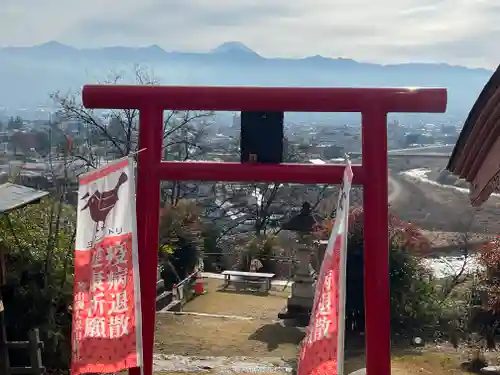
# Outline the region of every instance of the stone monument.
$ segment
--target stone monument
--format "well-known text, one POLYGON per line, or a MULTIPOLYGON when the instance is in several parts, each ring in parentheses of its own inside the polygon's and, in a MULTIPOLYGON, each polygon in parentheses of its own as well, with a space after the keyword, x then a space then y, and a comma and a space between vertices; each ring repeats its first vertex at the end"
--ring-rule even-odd
POLYGON ((286 308, 278 314, 278 318, 286 320, 294 320, 297 325, 304 326, 308 325, 314 301, 314 281, 310 264, 310 256, 314 241, 313 233, 317 225, 321 224, 322 220, 319 216, 314 214, 309 203, 305 202, 302 206, 301 212, 282 225, 282 229, 294 232, 298 234, 297 263, 297 268, 294 275, 291 295, 288 299, 286 308))

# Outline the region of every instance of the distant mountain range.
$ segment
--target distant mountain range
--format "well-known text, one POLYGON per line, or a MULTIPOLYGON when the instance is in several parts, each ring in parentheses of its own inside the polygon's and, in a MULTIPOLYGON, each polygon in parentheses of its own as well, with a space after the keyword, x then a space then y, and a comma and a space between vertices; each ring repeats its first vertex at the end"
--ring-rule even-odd
POLYGON ((385 65, 359 62, 351 59, 316 56, 299 59, 277 58, 265 58, 238 42, 227 42, 206 53, 168 52, 156 45, 141 48, 121 47, 110 47, 94 49, 79 49, 56 42, 50 42, 29 47, 6 47, 0 49, 0 106, 29 108, 48 103, 48 94, 57 90, 77 89, 85 83, 102 82, 112 72, 130 72, 133 64, 139 64, 151 69, 163 84, 190 85, 251 85, 274 86, 332 86, 336 87, 351 86, 357 87, 398 86, 446 87, 449 91, 449 106, 448 116, 460 120, 465 117, 492 72, 485 69, 474 69, 444 64, 409 63, 392 65, 385 65))

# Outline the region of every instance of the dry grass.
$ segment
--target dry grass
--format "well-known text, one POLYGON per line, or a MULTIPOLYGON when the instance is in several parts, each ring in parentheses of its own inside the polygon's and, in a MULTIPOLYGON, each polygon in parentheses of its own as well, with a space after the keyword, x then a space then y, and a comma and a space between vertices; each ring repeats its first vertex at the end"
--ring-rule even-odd
MULTIPOLYGON (((262 296, 249 293, 232 293, 216 291, 223 281, 208 279, 204 281, 208 293, 197 298, 185 306, 185 311, 224 315, 231 315, 251 317, 251 320, 243 320, 215 317, 184 315, 158 314, 155 353, 184 355, 189 356, 210 356, 268 358, 278 358, 294 361, 297 357, 299 345, 304 333, 296 327, 285 327, 276 322, 278 313, 286 304, 287 291, 281 291, 282 287, 272 290, 268 296, 262 296)), ((463 371, 459 370, 459 359, 449 353, 440 352, 410 353, 393 354, 392 375, 410 375, 425 374, 448 375, 465 375, 463 371)), ((345 366, 346 374, 366 366, 364 356, 362 355, 347 358, 345 366)), ((187 375, 193 373, 177 372, 158 372, 154 375, 187 375)), ((202 374, 217 375, 230 372, 228 370, 219 371, 215 369, 202 374)), ((269 372, 268 375, 286 374, 283 372, 269 372)))
POLYGON ((282 287, 276 290, 271 290, 267 296, 250 293, 221 292, 217 290, 222 285, 222 280, 212 279, 205 279, 206 294, 196 298, 185 306, 185 311, 213 314, 251 317, 253 320, 242 320, 200 316, 159 314, 157 318, 156 343, 155 352, 167 354, 210 356, 249 356, 256 357, 263 356, 290 359, 296 358, 299 344, 303 336, 302 331, 294 327, 284 327, 275 322, 278 312, 286 305, 287 291, 281 291, 282 287))
POLYGON ((474 216, 474 221, 467 230, 474 233, 485 233, 496 234, 500 220, 499 209, 500 199, 493 197, 483 204, 480 210, 476 210, 471 207, 468 194, 451 189, 432 185, 400 176, 393 176, 402 185, 402 193, 396 200, 391 203, 391 211, 404 220, 410 221, 419 227, 430 231, 455 232, 474 216))
POLYGON ((168 315, 163 314, 158 317, 157 322, 156 344, 155 353, 200 356, 224 356, 281 357, 285 359, 291 359, 296 358, 299 344, 303 337, 303 333, 295 327, 284 327, 276 323, 261 319, 251 320, 240 320, 204 317, 168 315))
POLYGON ((194 299, 184 307, 184 311, 191 312, 196 312, 213 314, 245 316, 255 318, 275 320, 279 311, 286 306, 286 300, 290 292, 288 290, 282 291, 283 287, 277 286, 273 286, 268 295, 249 292, 217 291, 223 285, 223 280, 213 279, 204 279, 205 288, 207 293, 194 299))
POLYGON ((450 375, 463 375, 468 373, 460 369, 460 362, 458 358, 448 353, 430 351, 417 355, 406 355, 393 357, 393 368, 395 368, 394 375, 413 374, 427 374, 450 375))
MULTIPOLYGON (((423 375, 427 374, 444 375, 464 375, 468 373, 460 369, 460 361, 454 356, 447 353, 430 351, 429 352, 393 355, 391 369, 392 375, 423 375)), ((346 374, 361 368, 365 367, 365 361, 364 356, 358 356, 346 360, 345 365, 346 374)))

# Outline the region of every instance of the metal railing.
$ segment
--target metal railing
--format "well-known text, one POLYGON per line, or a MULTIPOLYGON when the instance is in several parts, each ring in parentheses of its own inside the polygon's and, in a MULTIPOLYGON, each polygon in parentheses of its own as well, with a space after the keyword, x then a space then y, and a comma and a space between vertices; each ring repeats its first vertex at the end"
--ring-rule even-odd
POLYGON ((11 341, 6 343, 9 349, 20 349, 28 351, 29 359, 29 366, 17 367, 10 367, 6 375, 12 374, 13 375, 20 374, 24 374, 41 375, 45 373, 45 369, 42 364, 42 360, 41 351, 44 347, 44 343, 40 340, 39 329, 34 329, 29 332, 29 341, 11 341))
POLYGON ((172 302, 176 302, 180 303, 181 310, 186 303, 192 299, 194 295, 194 291, 193 287, 198 275, 198 271, 195 271, 184 279, 178 283, 173 285, 172 289, 172 293, 173 297, 172 302))

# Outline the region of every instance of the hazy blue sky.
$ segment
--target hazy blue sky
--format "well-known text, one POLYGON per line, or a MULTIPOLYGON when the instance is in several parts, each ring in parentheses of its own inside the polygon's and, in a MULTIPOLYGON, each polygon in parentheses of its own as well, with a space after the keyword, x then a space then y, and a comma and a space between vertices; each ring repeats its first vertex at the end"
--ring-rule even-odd
POLYGON ((240 41, 262 55, 269 57, 277 56, 300 57, 308 55, 341 56, 370 61, 387 62, 412 61, 440 61, 475 66, 495 67, 500 61, 500 0, 0 0, 0 45, 30 45, 55 40, 81 47, 93 47, 109 45, 127 45, 132 46, 157 44, 167 50, 206 51, 225 41, 240 41))

